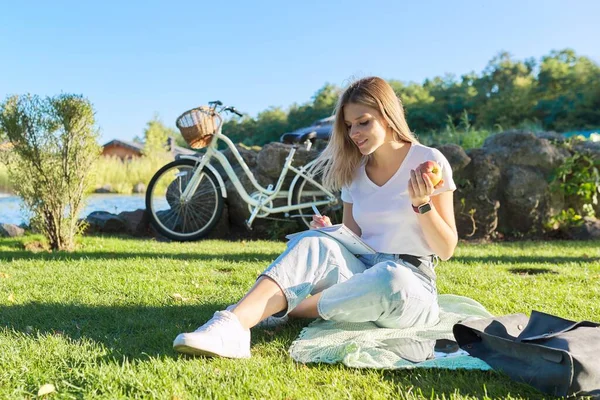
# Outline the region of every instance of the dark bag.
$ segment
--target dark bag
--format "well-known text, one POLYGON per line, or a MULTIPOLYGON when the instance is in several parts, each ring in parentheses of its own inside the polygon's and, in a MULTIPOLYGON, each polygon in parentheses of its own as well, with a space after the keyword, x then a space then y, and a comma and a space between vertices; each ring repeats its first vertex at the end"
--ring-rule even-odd
POLYGON ((533 310, 530 318, 523 314, 516 314, 493 318, 468 321, 453 326, 453 333, 459 346, 473 356, 481 359, 490 365, 493 369, 502 371, 512 378, 529 384, 541 391, 555 396, 580 395, 600 396, 600 331, 599 324, 587 321, 577 322, 571 321, 533 310))

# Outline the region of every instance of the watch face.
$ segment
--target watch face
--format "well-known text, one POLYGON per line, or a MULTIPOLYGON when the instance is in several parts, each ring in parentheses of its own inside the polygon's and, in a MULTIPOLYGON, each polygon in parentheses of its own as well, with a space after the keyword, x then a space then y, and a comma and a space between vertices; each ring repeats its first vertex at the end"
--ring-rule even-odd
POLYGON ((418 209, 420 214, 424 214, 430 211, 431 210, 431 206, 429 202, 418 207, 418 209))

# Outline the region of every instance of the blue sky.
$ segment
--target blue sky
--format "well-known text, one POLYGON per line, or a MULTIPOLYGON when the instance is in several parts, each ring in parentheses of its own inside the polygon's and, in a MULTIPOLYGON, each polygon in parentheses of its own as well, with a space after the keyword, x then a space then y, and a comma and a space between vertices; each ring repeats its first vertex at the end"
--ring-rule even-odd
POLYGON ((553 0, 527 1, 354 1, 187 1, 16 1, 0 0, 0 100, 11 94, 32 93, 42 95, 65 93, 83 94, 94 103, 103 143, 114 138, 129 139, 142 135, 145 124, 157 113, 169 127, 182 111, 217 98, 253 116, 270 106, 288 107, 293 103, 304 103, 327 82, 342 86, 354 77, 374 75, 406 81, 419 81, 448 73, 459 75, 472 71, 481 72, 489 60, 503 49, 518 59, 544 56, 553 49, 572 48, 600 63, 599 25, 600 1, 590 0, 557 1, 553 0))

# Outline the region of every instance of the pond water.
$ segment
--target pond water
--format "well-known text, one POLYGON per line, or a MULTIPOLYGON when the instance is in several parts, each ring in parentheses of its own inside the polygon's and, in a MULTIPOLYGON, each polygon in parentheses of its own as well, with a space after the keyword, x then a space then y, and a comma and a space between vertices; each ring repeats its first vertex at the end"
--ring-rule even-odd
MULTIPOLYGON (((139 209, 145 209, 145 195, 141 194, 135 195, 101 194, 94 194, 87 197, 86 205, 80 216, 83 218, 95 211, 105 211, 117 214, 124 211, 133 211, 139 209)), ((0 193, 0 223, 8 223, 18 225, 29 222, 29 216, 21 210, 21 202, 20 198, 12 195, 0 193)))

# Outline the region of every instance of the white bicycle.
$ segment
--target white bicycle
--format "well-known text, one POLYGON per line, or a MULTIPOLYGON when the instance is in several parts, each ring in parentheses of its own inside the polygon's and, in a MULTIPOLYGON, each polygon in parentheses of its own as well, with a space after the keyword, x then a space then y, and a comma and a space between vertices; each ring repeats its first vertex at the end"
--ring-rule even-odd
MULTIPOLYGON (((177 119, 176 124, 187 143, 194 149, 207 148, 205 153, 181 157, 159 169, 149 183, 146 195, 146 207, 152 223, 160 233, 173 240, 182 241, 197 240, 207 235, 220 219, 227 193, 223 177, 211 163, 214 158, 221 164, 225 173, 241 197, 248 205, 250 215, 246 222, 249 229, 256 218, 265 218, 271 214, 283 213, 286 218, 294 217, 301 218, 308 228, 313 214, 312 205, 319 207, 323 215, 328 215, 334 224, 341 222, 342 206, 338 196, 321 185, 319 178, 313 172, 314 160, 298 168, 291 165, 299 143, 293 145, 286 159, 277 182, 264 187, 260 185, 230 139, 221 132, 222 122, 221 112, 230 112, 242 116, 235 108, 225 106, 219 101, 215 101, 206 106, 201 106, 185 112, 177 119), (248 193, 240 181, 230 163, 217 146, 220 139, 227 145, 256 190, 252 193, 248 193), (295 174, 287 190, 282 190, 288 170, 295 174), (284 205, 274 206, 275 199, 283 199, 284 205)), ((298 140, 309 150, 316 135, 309 133, 298 140)))

